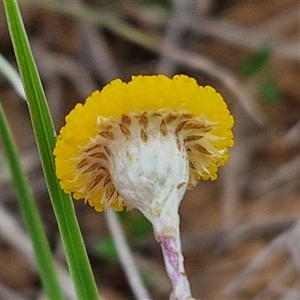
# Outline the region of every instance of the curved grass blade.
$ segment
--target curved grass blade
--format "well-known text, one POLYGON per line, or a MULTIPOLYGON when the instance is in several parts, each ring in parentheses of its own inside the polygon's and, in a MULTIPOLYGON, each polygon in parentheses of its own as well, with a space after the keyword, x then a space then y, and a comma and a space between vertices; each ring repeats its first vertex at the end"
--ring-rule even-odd
POLYGON ((7 158, 18 197, 19 204, 24 221, 33 246, 38 268, 45 291, 49 299, 64 299, 55 270, 51 252, 46 237, 41 220, 24 172, 22 168, 21 164, 15 144, 1 105, 0 103, 0 135, 7 158))
POLYGON ((52 152, 55 146, 56 136, 43 88, 41 82, 33 57, 28 39, 19 9, 18 4, 15 0, 4 0, 6 16, 14 49, 29 105, 29 110, 40 155, 45 176, 50 196, 60 232, 68 264, 78 298, 91 300, 98 299, 98 294, 96 286, 82 238, 71 198, 60 189, 58 181, 55 174, 55 166, 52 152))

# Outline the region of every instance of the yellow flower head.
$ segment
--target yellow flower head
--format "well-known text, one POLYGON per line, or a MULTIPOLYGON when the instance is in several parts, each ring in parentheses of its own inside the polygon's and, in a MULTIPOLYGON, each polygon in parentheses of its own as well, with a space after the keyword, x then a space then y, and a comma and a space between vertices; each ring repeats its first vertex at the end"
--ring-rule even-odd
POLYGON ((179 190, 181 198, 186 188, 193 188, 199 179, 216 179, 218 167, 224 165, 228 158, 228 147, 233 146, 233 136, 232 132, 233 120, 222 97, 213 88, 198 86, 194 79, 183 75, 177 75, 172 78, 161 75, 156 76, 136 76, 128 84, 118 79, 111 82, 100 91, 94 91, 84 104, 77 104, 66 118, 66 125, 61 129, 54 152, 56 159, 56 168, 61 187, 66 193, 73 193, 74 199, 84 199, 99 212, 110 206, 117 210, 122 210, 123 206, 142 208, 146 206, 152 207, 148 214, 158 215, 169 195, 179 190))

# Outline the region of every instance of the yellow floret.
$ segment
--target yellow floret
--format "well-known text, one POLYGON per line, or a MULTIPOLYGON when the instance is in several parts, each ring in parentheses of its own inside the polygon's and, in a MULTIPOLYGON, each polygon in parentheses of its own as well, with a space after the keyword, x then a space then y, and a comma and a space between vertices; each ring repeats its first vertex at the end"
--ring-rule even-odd
MULTIPOLYGON (((234 122, 221 95, 209 86, 203 87, 198 85, 195 79, 182 75, 177 75, 172 78, 162 75, 156 76, 137 76, 127 83, 117 79, 108 84, 100 91, 95 91, 89 96, 84 104, 77 104, 66 118, 66 125, 61 129, 54 152, 56 164, 57 175, 60 180, 61 187, 68 193, 73 192, 75 199, 85 198, 99 211, 106 207, 103 200, 100 204, 104 191, 99 189, 91 194, 87 191, 87 186, 92 179, 86 174, 80 174, 76 168, 79 163, 78 159, 83 159, 85 149, 96 137, 99 132, 99 127, 109 126, 109 119, 116 120, 124 115, 129 115, 133 113, 153 112, 158 111, 183 112, 200 117, 214 125, 209 133, 211 142, 215 150, 223 154, 209 157, 207 161, 207 171, 202 173, 198 170, 205 161, 198 160, 194 153, 189 154, 189 159, 193 161, 196 170, 191 170, 190 186, 194 186, 198 179, 216 179, 218 167, 225 164, 228 158, 228 147, 233 146, 233 135, 231 129, 234 122), (99 117, 103 117, 104 123, 99 125, 99 117)), ((127 203, 119 195, 108 204, 119 210, 127 203)))

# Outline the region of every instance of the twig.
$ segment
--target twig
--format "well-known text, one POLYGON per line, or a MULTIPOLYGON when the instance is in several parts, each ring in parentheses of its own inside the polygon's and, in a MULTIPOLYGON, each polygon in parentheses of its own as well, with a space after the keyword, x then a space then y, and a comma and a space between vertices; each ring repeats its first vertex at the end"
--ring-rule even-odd
MULTIPOLYGON (((295 238, 295 233, 299 231, 300 221, 298 221, 292 228, 286 231, 278 236, 263 250, 258 254, 240 274, 232 281, 230 283, 225 289, 219 296, 220 299, 231 299, 236 298, 240 290, 247 281, 248 278, 253 275, 260 270, 270 264, 273 258, 278 255, 287 248, 287 245, 291 239, 295 238)), ((296 238, 299 239, 298 235, 296 238)))
POLYGON ((29 239, 25 234, 23 230, 17 222, 13 215, 12 215, 0 204, 0 235, 10 246, 21 254, 25 258, 28 263, 29 267, 36 271, 36 263, 34 258, 32 246, 29 239))
POLYGON ((239 101, 243 107, 247 112, 254 120, 260 124, 266 123, 265 116, 261 112, 258 107, 256 103, 249 92, 243 84, 231 72, 220 66, 207 57, 203 55, 197 54, 191 51, 186 50, 182 50, 176 47, 166 47, 164 50, 164 54, 179 64, 183 65, 188 67, 202 72, 210 76, 218 81, 226 87, 235 97, 239 101))
MULTIPOLYGON (((100 10, 96 10, 90 6, 85 4, 75 5, 70 6, 69 3, 60 1, 39 1, 34 3, 34 5, 39 5, 37 6, 68 15, 80 18, 82 20, 94 23, 99 25, 111 31, 133 43, 141 46, 147 49, 157 51, 159 47, 160 43, 157 37, 152 37, 123 21, 115 14, 111 13, 104 12, 100 10)), ((31 5, 32 3, 27 2, 26 5, 31 5)))
MULTIPOLYGON (((157 37, 151 37, 147 34, 129 25, 113 14, 106 14, 100 11, 95 12, 89 7, 85 5, 72 6, 70 10, 70 4, 56 1, 50 1, 42 2, 38 1, 33 4, 36 5, 59 12, 78 17, 102 26, 110 30, 134 43, 142 46, 148 49, 158 52, 160 48, 161 43, 157 37)), ((257 49, 260 45, 268 40, 268 36, 263 32, 259 34, 257 29, 252 30, 241 27, 231 21, 223 20, 214 21, 210 19, 201 19, 200 23, 197 21, 196 16, 192 17, 186 18, 185 23, 185 28, 193 31, 201 35, 208 35, 222 41, 252 50, 257 49)), ((278 41, 273 42, 274 50, 274 54, 287 58, 300 60, 300 52, 296 50, 299 46, 297 42, 293 44, 284 45, 288 42, 282 41, 278 46, 278 41)), ((295 6, 295 11, 298 11, 298 5, 295 6)), ((180 1, 183 2, 194 2, 192 1, 180 1)))
POLYGON ((283 144, 287 146, 288 147, 292 147, 292 146, 296 147, 300 145, 300 120, 290 128, 285 134, 282 139, 283 144))
POLYGON ((45 91, 48 99, 50 111, 51 111, 54 124, 60 124, 61 120, 65 117, 64 109, 63 105, 64 105, 63 101, 61 101, 63 97, 64 86, 64 82, 61 80, 60 76, 53 76, 47 80, 47 84, 45 87, 45 91))
POLYGON ((286 300, 288 299, 292 300, 297 299, 299 298, 300 290, 300 280, 296 280, 298 281, 289 289, 284 292, 282 296, 279 300, 286 300))
POLYGON ((261 183, 260 188, 262 193, 266 194, 278 186, 284 184, 292 182, 294 182, 300 178, 300 171, 299 167, 300 161, 300 155, 297 156, 284 164, 281 164, 275 172, 273 172, 273 176, 261 183))
POLYGON ((299 7, 300 9, 299 3, 295 5, 294 4, 289 8, 279 13, 278 13, 271 17, 259 23, 253 30, 257 32, 261 32, 266 38, 272 39, 276 39, 280 38, 280 35, 284 34, 286 30, 287 30, 292 27, 295 26, 299 25, 299 7))
POLYGON ((294 264, 294 266, 298 273, 300 274, 300 220, 294 227, 289 236, 288 242, 286 246, 287 246, 287 250, 290 252, 292 260, 294 264))
POLYGON ((280 294, 284 291, 286 291, 286 288, 283 283, 293 272, 294 267, 291 259, 289 259, 276 275, 267 285, 260 293, 255 296, 252 300, 263 300, 273 295, 275 296, 280 294))
POLYGON ((96 71, 98 78, 102 80, 106 83, 120 76, 120 72, 112 53, 109 48, 107 44, 101 31, 96 32, 96 30, 94 26, 85 22, 79 22, 79 29, 81 33, 82 38, 81 49, 82 54, 85 56, 85 61, 89 62, 89 65, 96 71))
MULTIPOLYGON (((29 239, 21 227, 13 216, 0 204, 0 235, 8 244, 25 258, 28 263, 28 265, 35 273, 37 270, 37 268, 31 243, 29 239)), ((76 294, 72 282, 68 273, 62 265, 57 262, 55 262, 56 267, 61 284, 64 292, 69 299, 76 299, 76 294)))
POLYGON ((127 242, 121 225, 115 211, 108 209, 105 213, 106 220, 110 231, 114 240, 116 247, 120 260, 122 266, 136 299, 141 299, 146 300, 151 298, 142 281, 134 259, 132 255, 131 251, 127 242))
POLYGON ((161 54, 157 67, 157 73, 165 74, 171 76, 176 72, 176 62, 166 55, 167 49, 176 45, 180 45, 182 41, 182 36, 185 30, 184 24, 185 19, 189 17, 193 3, 193 1, 189 1, 173 0, 172 3, 172 8, 171 15, 168 21, 166 33, 162 42, 161 50, 160 54, 161 54))
POLYGON ((247 149, 239 144, 239 140, 236 140, 234 147, 230 151, 230 158, 227 164, 221 169, 220 174, 221 182, 223 191, 221 196, 222 206, 222 211, 223 227, 226 229, 232 228, 239 223, 240 219, 238 215, 238 210, 240 195, 241 193, 236 180, 241 172, 240 171, 246 163, 246 157, 250 151, 242 151, 247 149))
POLYGON ((13 291, 9 289, 4 285, 0 282, 0 299, 11 300, 29 300, 29 299, 25 297, 20 295, 20 294, 13 291))
POLYGON ((223 250, 234 245, 234 244, 256 238, 256 239, 261 238, 264 236, 270 236, 270 234, 275 235, 282 232, 284 230, 286 230, 295 223, 296 219, 297 218, 288 217, 284 218, 273 218, 263 223, 254 224, 250 223, 243 225, 229 231, 223 233, 223 238, 219 247, 223 250))
MULTIPOLYGON (((277 34, 273 35, 278 27, 278 32, 282 22, 285 27, 289 25, 297 24, 299 16, 299 5, 295 5, 287 14, 285 11, 283 16, 276 16, 276 21, 281 19, 281 23, 276 24, 276 28, 274 28, 275 18, 270 20, 269 23, 265 24, 266 28, 262 30, 263 24, 251 29, 245 28, 231 21, 217 19, 219 20, 206 19, 202 18, 200 23, 195 17, 186 19, 186 27, 189 28, 201 36, 206 35, 231 44, 252 50, 256 49, 262 44, 267 42, 272 45, 272 49, 275 55, 298 60, 300 59, 300 55, 299 51, 289 51, 292 45, 286 41, 278 39, 277 34), (273 25, 273 31, 271 34, 270 29, 273 25), (286 14, 289 15, 290 20, 287 19, 286 14), (289 24, 285 24, 287 20, 289 24)), ((295 50, 293 46, 291 50, 295 50)), ((297 43, 294 44, 297 48, 297 43)))
MULTIPOLYGON (((79 55, 83 58, 85 63, 88 63, 89 69, 95 69, 98 77, 106 83, 116 78, 120 75, 120 72, 112 53, 101 32, 102 31, 96 31, 95 25, 83 21, 79 19, 78 21, 78 25, 81 38, 81 46, 79 51, 79 55)), ((82 5, 80 0, 67 1, 71 6, 82 5)))
MULTIPOLYGON (((293 181, 288 181, 283 184, 276 186, 272 189, 258 197, 256 203, 248 210, 254 211, 258 211, 269 205, 271 205, 276 201, 280 201, 285 198, 292 193, 299 190, 300 183, 296 180, 291 180, 293 181)), ((255 182, 254 184, 259 184, 259 182, 255 182)))
POLYGON ((82 97, 86 97, 93 89, 94 85, 95 87, 94 81, 87 70, 83 66, 79 65, 75 59, 71 58, 64 54, 51 52, 40 40, 36 40, 31 43, 39 68, 41 75, 48 80, 60 76, 65 77, 71 81, 78 92, 82 97))
MULTIPOLYGON (((213 252, 218 255, 238 243, 252 239, 259 239, 265 236, 270 237, 270 235, 275 236, 286 230, 294 224, 297 219, 294 217, 281 217, 273 218, 264 222, 258 223, 249 223, 231 228, 214 229, 202 231, 198 231, 191 233, 184 233, 182 236, 182 244, 183 242, 185 252, 191 252, 198 251, 204 248, 209 248, 213 247, 217 250, 213 252)), ((155 243, 154 239, 150 237, 139 243, 139 247, 142 249, 146 249, 152 252, 158 256, 160 252, 158 247, 155 247, 155 243)))

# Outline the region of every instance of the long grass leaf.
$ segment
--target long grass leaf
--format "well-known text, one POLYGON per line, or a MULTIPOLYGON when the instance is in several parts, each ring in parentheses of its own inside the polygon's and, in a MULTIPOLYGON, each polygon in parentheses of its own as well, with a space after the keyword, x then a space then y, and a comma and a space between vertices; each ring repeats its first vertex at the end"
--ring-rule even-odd
POLYGON ((4 149, 7 157, 13 180, 17 193, 20 207, 27 230, 31 239, 38 268, 45 291, 49 299, 64 299, 55 270, 50 248, 46 238, 41 219, 33 198, 27 179, 23 170, 21 164, 15 144, 1 105, 0 103, 0 134, 4 149))
POLYGON ((28 39, 19 9, 18 4, 15 0, 4 0, 5 10, 11 37, 20 72, 29 104, 29 109, 34 130, 44 172, 48 188, 65 250, 67 261, 77 294, 79 299, 98 299, 98 294, 94 279, 78 224, 71 198, 62 192, 55 174, 55 168, 54 159, 52 154, 56 139, 56 135, 39 75, 33 57, 28 39))

